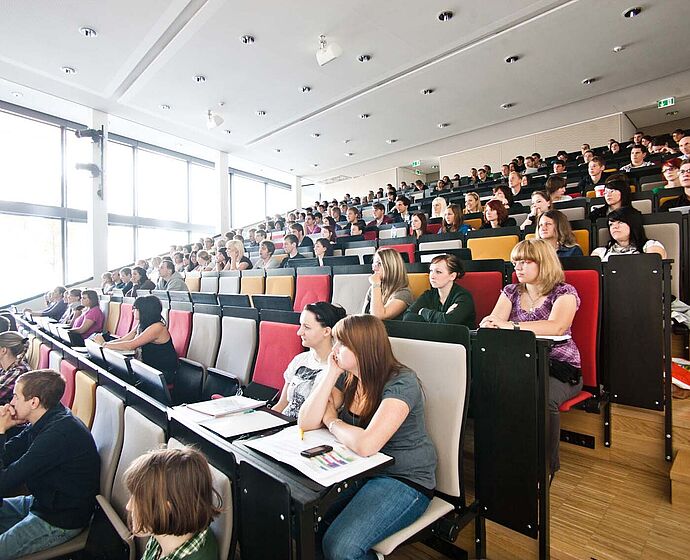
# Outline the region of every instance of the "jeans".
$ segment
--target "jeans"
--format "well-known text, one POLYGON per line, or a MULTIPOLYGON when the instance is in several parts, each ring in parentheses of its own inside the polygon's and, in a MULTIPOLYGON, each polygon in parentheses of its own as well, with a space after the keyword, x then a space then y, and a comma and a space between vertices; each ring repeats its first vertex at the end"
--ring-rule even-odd
POLYGON ((559 449, 560 439, 560 419, 559 406, 564 402, 578 395, 583 385, 582 377, 577 385, 572 385, 561 381, 551 376, 548 378, 548 404, 549 416, 548 420, 549 424, 549 438, 547 450, 550 454, 550 473, 552 474, 560 469, 559 449))
POLYGON ((20 496, 18 497, 4 498, 0 510, 0 560, 11 559, 47 549, 68 541, 77 536, 84 529, 64 529, 53 526, 29 511, 31 505, 33 501, 33 496, 20 496))
POLYGON ((376 556, 371 548, 378 542, 409 525, 420 517, 427 509, 429 500, 426 496, 403 482, 390 477, 380 476, 369 480, 347 492, 345 497, 327 513, 327 518, 336 513, 337 515, 323 537, 323 552, 326 560, 375 560, 376 556), (353 498, 346 504, 344 503, 351 494, 353 498), (338 513, 339 508, 343 509, 338 513))

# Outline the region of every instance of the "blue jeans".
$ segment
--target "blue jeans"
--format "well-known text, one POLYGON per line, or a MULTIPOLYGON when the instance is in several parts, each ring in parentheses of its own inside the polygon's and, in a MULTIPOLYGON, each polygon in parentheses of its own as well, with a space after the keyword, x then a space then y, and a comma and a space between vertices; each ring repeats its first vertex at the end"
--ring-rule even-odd
POLYGON ((29 511, 31 505, 33 501, 33 496, 20 496, 18 497, 4 498, 0 511, 0 560, 11 559, 47 549, 68 541, 77 536, 84 529, 64 529, 53 526, 29 511))
POLYGON ((323 540, 323 552, 326 560, 356 560, 375 559, 377 555, 370 549, 378 542, 409 525, 420 517, 427 509, 429 500, 426 496, 403 482, 390 477, 380 476, 367 481, 361 486, 356 486, 338 503, 332 507, 342 509, 325 533, 323 540), (354 492, 352 499, 345 506, 343 502, 354 492))

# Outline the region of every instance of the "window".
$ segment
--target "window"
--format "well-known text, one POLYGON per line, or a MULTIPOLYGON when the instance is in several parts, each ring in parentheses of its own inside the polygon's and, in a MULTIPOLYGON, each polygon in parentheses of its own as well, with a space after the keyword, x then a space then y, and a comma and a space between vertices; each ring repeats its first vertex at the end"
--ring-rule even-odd
POLYGON ((86 222, 81 222, 67 221, 66 242, 66 283, 70 284, 83 281, 93 276, 92 239, 90 224, 86 222))
POLYGON ((94 182, 90 172, 76 169, 75 164, 80 163, 85 164, 94 163, 100 167, 100 161, 94 161, 93 144, 89 138, 78 139, 73 132, 66 130, 65 154, 66 207, 88 210, 91 204, 91 192, 94 182))
POLYGON ((61 129, 56 126, 38 122, 4 112, 0 112, 0 188, 0 200, 57 206, 62 204, 61 184, 62 170, 61 129))
POLYGON ((113 142, 108 142, 107 151, 108 162, 106 171, 107 177, 106 195, 108 212, 121 215, 133 215, 134 188, 133 184, 134 176, 133 147, 113 142))
POLYGON ((24 256, 24 266, 17 272, 13 273, 7 272, 0 276, 0 292, 3 302, 17 301, 46 292, 63 283, 62 258, 62 243, 61 220, 26 216, 17 216, 9 214, 0 214, 0 231, 5 232, 21 247, 31 247, 24 256))
POLYGON ((215 231, 219 229, 220 221, 220 214, 218 184, 216 177, 215 169, 193 164, 189 164, 189 198, 190 202, 189 217, 190 223, 210 226, 210 231, 215 231))
POLYGON ((265 219, 266 215, 265 206, 265 183, 244 177, 237 174, 232 174, 231 181, 232 227, 239 227, 265 219))
POLYGON ((273 216, 277 213, 284 215, 286 211, 294 208, 294 196, 292 190, 267 183, 266 188, 266 215, 273 216))
POLYGON ((138 150, 137 155, 136 174, 137 180, 136 187, 137 203, 136 216, 183 222, 188 222, 187 207, 187 163, 184 161, 148 151, 138 150))
POLYGON ((137 250, 136 252, 137 258, 150 258, 155 255, 158 255, 168 250, 170 245, 186 245, 189 241, 189 237, 187 231, 175 230, 168 230, 156 228, 138 228, 137 233, 137 250))
POLYGON ((130 226, 120 226, 110 225, 108 228, 108 248, 107 265, 108 269, 114 269, 134 262, 134 228, 130 226))

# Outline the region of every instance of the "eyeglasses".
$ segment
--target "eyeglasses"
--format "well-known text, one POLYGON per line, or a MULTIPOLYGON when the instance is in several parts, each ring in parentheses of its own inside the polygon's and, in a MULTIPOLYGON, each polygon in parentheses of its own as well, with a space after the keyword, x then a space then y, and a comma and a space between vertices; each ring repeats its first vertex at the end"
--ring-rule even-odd
POLYGON ((529 265, 534 264, 535 261, 526 259, 525 260, 511 261, 513 266, 515 269, 522 268, 529 265))
POLYGON ((688 169, 682 169, 678 172, 681 174, 690 174, 690 168, 686 168, 688 169))

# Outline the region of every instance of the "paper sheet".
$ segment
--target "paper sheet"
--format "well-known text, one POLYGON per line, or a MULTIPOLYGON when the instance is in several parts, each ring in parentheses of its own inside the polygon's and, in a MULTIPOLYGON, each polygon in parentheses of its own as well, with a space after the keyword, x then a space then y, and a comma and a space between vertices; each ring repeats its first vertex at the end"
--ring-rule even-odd
POLYGON ((227 438, 277 427, 287 425, 288 421, 264 411, 257 411, 253 411, 208 419, 208 416, 198 424, 206 428, 211 430, 220 435, 227 438))
POLYGON ((376 454, 370 457, 361 457, 343 445, 326 429, 322 429, 306 432, 302 441, 297 426, 291 426, 279 432, 266 437, 242 442, 246 446, 262 452, 277 460, 292 466, 316 482, 324 486, 329 486, 347 479, 387 462, 391 458, 381 453, 376 454), (334 451, 312 458, 307 458, 300 455, 301 451, 315 447, 321 445, 330 445, 334 451))
POLYGON ((266 404, 266 401, 262 401, 243 396, 235 396, 227 397, 194 403, 186 404, 187 408, 208 415, 218 417, 241 412, 262 407, 266 404))

